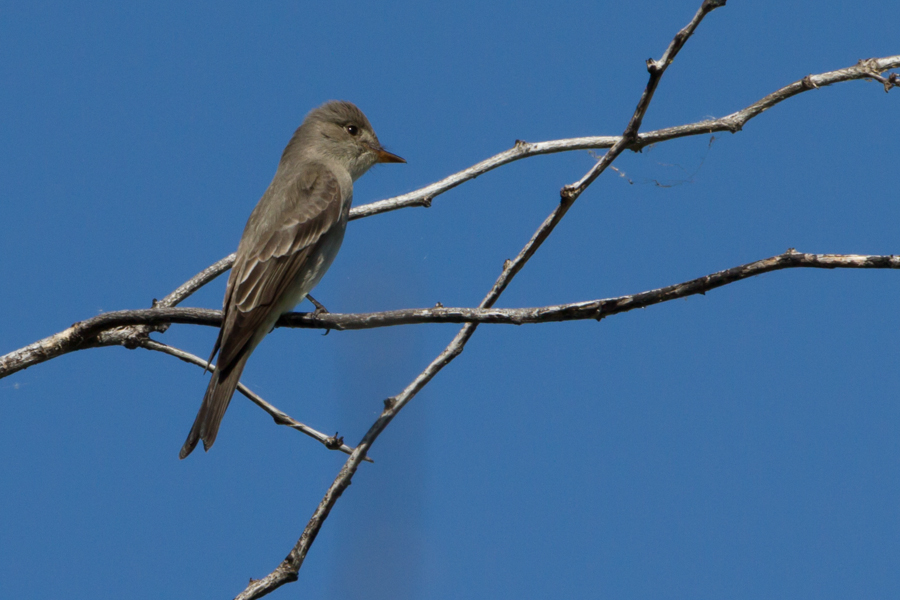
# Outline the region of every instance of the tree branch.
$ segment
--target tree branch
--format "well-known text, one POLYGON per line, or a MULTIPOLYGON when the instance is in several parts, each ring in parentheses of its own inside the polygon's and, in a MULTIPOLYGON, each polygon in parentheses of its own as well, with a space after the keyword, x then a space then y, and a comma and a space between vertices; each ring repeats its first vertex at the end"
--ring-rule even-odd
POLYGON ((166 308, 178 305, 185 299, 202 287, 213 280, 232 267, 235 257, 235 253, 232 253, 208 267, 181 285, 160 301, 154 301, 154 307, 166 308))
MULTIPOLYGON (((276 424, 292 428, 320 442, 327 448, 333 450, 339 450, 347 454, 351 454, 353 449, 345 444, 342 437, 334 436, 328 436, 294 419, 259 396, 242 383, 239 383, 236 389, 271 416, 276 424)), ((145 339, 140 343, 140 347, 149 350, 161 352, 177 358, 190 364, 214 371, 216 367, 197 356, 174 347, 166 345, 151 339, 145 339)), ((374 462, 370 458, 368 462, 374 462)))
MULTIPOLYGON (((887 78, 880 76, 884 71, 900 68, 900 55, 858 61, 856 65, 842 69, 805 77, 768 95, 747 107, 724 117, 637 134, 626 146, 627 150, 638 151, 647 146, 674 139, 718 132, 739 132, 748 121, 781 102, 803 92, 845 81, 865 79, 872 79, 884 84, 886 90, 900 85, 897 74, 893 74, 887 78)), ((429 206, 435 197, 485 173, 514 161, 539 155, 571 151, 610 148, 621 140, 622 136, 595 136, 554 140, 531 143, 518 140, 512 148, 491 157, 468 168, 418 190, 402 195, 355 207, 351 211, 350 219, 362 218, 408 207, 429 206)))
MULTIPOLYGON (((288 313, 277 322, 276 327, 335 330, 361 330, 404 325, 446 323, 522 325, 601 318, 671 300, 704 293, 727 284, 773 271, 791 268, 846 269, 900 269, 900 255, 852 255, 799 253, 792 250, 783 254, 731 268, 693 280, 635 294, 596 300, 538 307, 500 309, 483 306, 476 308, 438 306, 366 313, 288 313)), ((187 324, 217 327, 221 326, 221 311, 201 308, 170 308, 166 309, 140 309, 105 313, 74 325, 68 329, 29 346, 0 357, 0 378, 38 363, 76 350, 114 345, 125 345, 131 338, 120 333, 136 326, 162 327, 171 324, 187 324), (42 353, 29 352, 34 347, 45 349, 42 353)), ((164 352, 205 368, 206 361, 186 352, 149 339, 139 339, 135 346, 164 352)), ((263 401, 248 391, 244 394, 262 407, 280 424, 295 425, 278 420, 288 417, 263 401)))
POLYGON ((324 315, 317 317, 311 313, 292 313, 285 316, 278 324, 288 327, 307 327, 345 329, 364 329, 387 326, 428 323, 512 324, 519 325, 603 318, 637 309, 708 292, 715 289, 738 281, 770 272, 790 268, 843 269, 900 269, 900 255, 847 255, 798 253, 792 249, 783 254, 731 268, 689 281, 630 295, 567 304, 515 309, 480 308, 453 308, 437 307, 426 309, 412 309, 372 313, 324 315))

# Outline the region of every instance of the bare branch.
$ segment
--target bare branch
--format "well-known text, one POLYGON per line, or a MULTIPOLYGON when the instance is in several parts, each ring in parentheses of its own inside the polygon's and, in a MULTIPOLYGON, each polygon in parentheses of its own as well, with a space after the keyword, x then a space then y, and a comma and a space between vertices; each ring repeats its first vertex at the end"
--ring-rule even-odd
POLYGON ((293 313, 286 316, 279 324, 290 327, 325 327, 339 329, 359 329, 406 324, 434 323, 509 324, 518 325, 602 318, 698 294, 702 294, 731 283, 770 272, 789 268, 846 269, 900 269, 900 255, 860 255, 806 254, 790 250, 783 254, 728 269, 689 281, 631 295, 551 306, 511 309, 483 308, 458 308, 440 307, 345 315, 337 314, 317 316, 309 313, 293 313))
MULTIPOLYGON (((805 77, 768 95, 747 107, 724 117, 637 134, 631 142, 627 144, 626 149, 636 151, 650 145, 674 139, 718 132, 739 132, 748 121, 781 102, 803 92, 845 81, 871 79, 881 82, 887 89, 898 85, 898 76, 893 74, 886 78, 878 74, 891 69, 900 68, 900 55, 863 60, 853 66, 838 70, 805 77)), ((539 155, 579 150, 612 148, 623 136, 593 136, 531 143, 519 140, 514 147, 421 189, 399 196, 359 206, 352 209, 350 219, 362 218, 413 206, 429 206, 434 198, 466 182, 494 169, 518 160, 539 155)))
MULTIPOLYGON (((523 325, 597 318, 709 291, 723 285, 772 271, 790 268, 848 269, 900 269, 900 255, 859 255, 811 254, 789 251, 780 255, 732 268, 689 281, 632 295, 549 306, 505 309, 485 307, 473 308, 439 306, 364 313, 327 313, 303 312, 286 314, 277 322, 276 327, 311 329, 360 330, 405 325, 442 323, 501 324, 523 325)), ((56 348, 57 355, 84 348, 114 345, 105 341, 87 340, 81 344, 65 348, 65 344, 55 340, 96 336, 101 340, 107 340, 103 336, 109 334, 114 337, 122 329, 137 325, 158 326, 176 323, 220 327, 222 311, 196 308, 170 308, 166 309, 145 309, 105 313, 73 326, 81 331, 77 334, 62 332, 38 343, 56 348)), ((208 363, 198 357, 152 340, 138 341, 137 346, 162 351, 204 367, 208 363), (157 346, 149 348, 148 341, 157 346)), ((13 372, 14 352, 0 358, 0 378, 13 372)))
MULTIPOLYGON (((242 383, 239 383, 236 389, 271 416, 276 424, 292 428, 320 442, 327 448, 333 450, 338 450, 350 455, 354 449, 343 443, 343 438, 336 436, 329 436, 314 429, 296 420, 264 400, 242 383)), ((151 339, 146 339, 141 342, 140 347, 150 350, 164 353, 191 364, 214 371, 215 367, 206 361, 195 355, 171 346, 166 345, 151 339)))
POLYGON ((148 327, 157 326, 164 330, 170 323, 182 322, 179 318, 159 318, 169 311, 175 311, 191 322, 199 324, 216 325, 221 322, 221 311, 202 309, 143 309, 132 311, 119 311, 101 314, 96 317, 74 324, 67 329, 0 357, 0 378, 70 352, 91 348, 119 345, 132 349, 139 347, 147 337, 148 327))
MULTIPOLYGON (((635 140, 645 114, 660 79, 686 42, 690 38, 705 16, 715 9, 725 5, 725 0, 704 0, 702 5, 688 25, 678 32, 660 59, 655 61, 651 59, 647 61, 647 68, 650 75, 650 79, 635 110, 634 114, 622 136, 628 141, 635 140)), ((589 173, 584 180, 591 181, 589 173)))

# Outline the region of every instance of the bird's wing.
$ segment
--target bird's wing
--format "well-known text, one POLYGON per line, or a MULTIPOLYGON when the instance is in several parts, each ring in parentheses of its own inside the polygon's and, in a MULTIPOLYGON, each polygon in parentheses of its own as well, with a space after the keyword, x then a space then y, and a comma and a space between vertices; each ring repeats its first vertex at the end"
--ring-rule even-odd
POLYGON ((273 309, 307 262, 312 251, 323 235, 340 222, 342 215, 342 196, 338 178, 324 165, 312 164, 301 172, 279 192, 262 200, 247 224, 226 289, 224 318, 217 346, 221 346, 218 367, 224 376, 242 355, 255 334, 271 315, 273 309), (259 209, 265 203, 264 210, 259 209))

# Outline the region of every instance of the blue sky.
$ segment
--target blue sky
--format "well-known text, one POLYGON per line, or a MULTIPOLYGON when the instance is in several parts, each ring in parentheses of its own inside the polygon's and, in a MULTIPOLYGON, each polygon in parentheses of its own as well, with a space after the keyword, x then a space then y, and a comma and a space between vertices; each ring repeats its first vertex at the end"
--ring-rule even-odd
MULTIPOLYGON (((466 349, 389 427, 328 519, 296 582, 271 597, 393 598, 895 598, 900 590, 900 410, 897 377, 900 273, 793 270, 773 273, 695 297, 595 322, 481 327, 466 349)), ((355 185, 356 205, 412 191, 503 150, 515 142, 621 133, 646 82, 645 59, 658 57, 701 2, 683 0, 605 3, 198 3, 4 3, 0 23, 0 248, 2 354, 104 311, 145 307, 236 247, 244 222, 272 176, 281 150, 307 111, 329 99, 350 99, 366 112, 383 143, 409 163, 376 167, 355 185)), ((4 598, 230 598, 284 558, 344 460, 235 397, 213 451, 177 459, 207 383, 200 370, 158 353, 108 348, 71 354, 0 380, 0 578, 4 598)), ((806 252, 899 254, 897 186, 899 95, 871 82, 851 82, 803 94, 767 112, 736 135, 699 136, 628 154, 589 189, 497 305, 533 306, 621 295, 667 285, 796 248, 806 252)), ((431 209, 409 209, 352 222, 336 263, 313 294, 334 312, 360 312, 435 305, 474 306, 554 206, 561 186, 579 179, 596 159, 584 151, 528 159, 489 173, 436 199, 431 209)), ((898 54, 895 0, 828 2, 732 2, 709 16, 666 74, 643 125, 646 130, 726 115, 807 74, 848 67, 861 58, 898 54)), ((381 410, 454 336, 456 325, 428 325, 355 332, 276 331, 256 350, 243 380, 274 405, 316 428, 357 441, 381 410)), ((158 339, 206 357, 216 336, 211 328, 175 326, 158 339)), ((222 277, 185 304, 218 308, 225 288, 222 277)))

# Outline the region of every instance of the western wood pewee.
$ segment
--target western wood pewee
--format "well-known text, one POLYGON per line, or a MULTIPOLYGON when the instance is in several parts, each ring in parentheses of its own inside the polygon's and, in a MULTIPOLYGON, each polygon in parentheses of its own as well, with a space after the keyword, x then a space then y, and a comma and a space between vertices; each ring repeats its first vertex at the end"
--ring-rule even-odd
POLYGON ((336 256, 343 239, 352 199, 353 182, 377 162, 402 164, 405 160, 383 149, 365 115, 352 103, 333 100, 311 111, 286 146, 273 180, 251 214, 242 235, 227 285, 223 305, 223 321, 209 361, 219 352, 219 358, 194 423, 180 453, 182 459, 189 455, 202 438, 206 451, 213 445, 220 424, 247 360, 259 342, 267 335, 281 315, 292 310, 317 284, 336 256))

